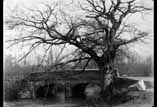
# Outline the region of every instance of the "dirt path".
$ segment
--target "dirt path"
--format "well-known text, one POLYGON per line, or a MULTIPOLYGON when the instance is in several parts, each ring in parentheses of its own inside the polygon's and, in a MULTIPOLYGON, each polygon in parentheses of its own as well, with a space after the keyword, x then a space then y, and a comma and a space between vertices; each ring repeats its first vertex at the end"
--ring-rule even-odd
POLYGON ((138 80, 150 81, 153 82, 154 81, 154 77, 126 77, 128 78, 138 80))

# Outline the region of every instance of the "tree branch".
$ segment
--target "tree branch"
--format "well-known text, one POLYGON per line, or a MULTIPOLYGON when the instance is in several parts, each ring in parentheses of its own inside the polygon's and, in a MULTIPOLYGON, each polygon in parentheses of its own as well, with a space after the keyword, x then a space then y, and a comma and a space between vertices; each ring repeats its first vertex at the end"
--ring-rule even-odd
POLYGON ((135 37, 129 40, 122 40, 124 41, 118 44, 119 45, 124 45, 135 42, 149 35, 146 33, 140 33, 137 35, 141 35, 136 37, 135 37))

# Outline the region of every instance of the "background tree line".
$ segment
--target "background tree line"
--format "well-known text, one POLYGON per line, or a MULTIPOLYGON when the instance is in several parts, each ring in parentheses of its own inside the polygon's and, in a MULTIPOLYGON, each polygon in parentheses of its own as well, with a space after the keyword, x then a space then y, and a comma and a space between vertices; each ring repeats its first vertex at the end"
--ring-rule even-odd
MULTIPOLYGON (((136 76, 152 76, 154 71, 153 70, 153 63, 151 55, 144 59, 144 60, 139 57, 138 58, 134 56, 135 57, 127 58, 124 57, 120 59, 117 58, 117 61, 115 63, 115 68, 118 68, 121 75, 136 76)), ((34 68, 39 66, 31 64, 30 66, 29 62, 25 62, 25 64, 19 64, 16 62, 16 58, 10 55, 6 55, 5 58, 5 67, 4 71, 5 75, 9 75, 9 77, 10 79, 10 76, 17 75, 19 74, 20 76, 22 75, 26 75, 30 73, 34 70, 43 72, 44 71, 50 66, 48 65, 43 65, 37 70, 34 68)), ((97 65, 93 62, 95 61, 91 61, 87 67, 86 69, 98 69, 97 65)), ((71 67, 72 66, 68 65, 63 68, 60 68, 60 70, 65 69, 71 69, 71 67)), ((83 62, 78 65, 77 69, 82 69, 84 64, 83 65, 83 62)), ((57 69, 52 69, 52 71, 55 70, 57 69)), ((50 63, 54 63, 56 62, 52 62, 50 63)), ((39 61, 39 56, 38 59, 39 61)), ((84 63, 86 63, 85 61, 84 63)))

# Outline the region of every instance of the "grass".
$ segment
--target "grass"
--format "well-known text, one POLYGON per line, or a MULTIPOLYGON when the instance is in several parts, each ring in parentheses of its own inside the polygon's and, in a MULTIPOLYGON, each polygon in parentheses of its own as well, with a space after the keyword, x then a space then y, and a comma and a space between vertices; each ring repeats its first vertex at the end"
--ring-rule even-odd
MULTIPOLYGON (((135 91, 137 92, 130 92, 131 96, 132 94, 133 99, 127 102, 119 104, 113 105, 109 104, 111 105, 105 103, 103 104, 99 104, 99 106, 97 107, 106 107, 104 106, 109 107, 152 107, 154 102, 153 99, 153 92, 151 91, 140 91, 142 92, 138 91, 139 92, 135 91), (136 95, 138 96, 135 96, 136 95)), ((87 105, 82 103, 83 102, 75 103, 62 103, 56 102, 44 104, 46 103, 44 103, 40 100, 18 100, 20 101, 8 102, 4 102, 4 107, 88 107, 87 105)))
MULTIPOLYGON (((138 91, 130 92, 129 94, 132 98, 132 99, 126 102, 114 104, 109 104, 103 103, 105 104, 99 104, 99 106, 97 107, 106 107, 104 106, 109 107, 152 107, 153 103, 154 103, 153 98, 154 93, 153 92, 153 87, 150 87, 148 88, 152 90, 150 91, 138 91)), ((19 101, 15 100, 17 101, 8 102, 4 102, 4 107, 88 107, 86 103, 82 103, 85 101, 80 101, 76 102, 72 101, 67 103, 66 101, 66 103, 56 102, 51 100, 47 102, 45 102, 42 100, 17 100, 19 101)), ((148 82, 147 84, 149 84, 148 82)), ((117 100, 119 100, 118 98, 117 100)), ((115 101, 114 99, 113 101, 115 101)))

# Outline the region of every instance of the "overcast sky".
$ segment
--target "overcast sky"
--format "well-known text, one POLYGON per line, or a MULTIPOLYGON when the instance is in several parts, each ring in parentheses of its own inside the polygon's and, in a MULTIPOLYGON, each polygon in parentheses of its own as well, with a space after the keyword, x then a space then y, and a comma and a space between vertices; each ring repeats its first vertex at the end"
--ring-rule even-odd
MULTIPOLYGON (((145 56, 152 55, 153 53, 153 35, 154 37, 153 28, 154 21, 153 16, 154 18, 153 14, 153 10, 150 14, 146 15, 142 18, 141 19, 141 14, 139 14, 133 15, 130 19, 129 17, 129 22, 132 22, 139 26, 139 28, 143 29, 149 32, 150 32, 150 34, 152 38, 152 40, 148 40, 149 44, 144 44, 142 47, 141 44, 132 45, 132 48, 131 49, 137 52, 142 56, 147 57, 145 56)), ((30 7, 35 7, 38 3, 46 1, 47 0, 5 0, 4 3, 4 21, 5 19, 8 14, 9 13, 8 8, 14 8, 19 6, 23 7, 21 6, 30 7)), ((17 35, 16 34, 20 32, 18 32, 6 30, 5 29, 4 27, 4 39, 7 39, 13 37, 13 35, 17 35)), ((13 54, 17 53, 17 52, 22 54, 22 51, 16 50, 15 48, 9 49, 5 49, 5 47, 4 46, 5 52, 5 54, 13 54)), ((153 7, 153 3, 152 0, 140 0, 143 1, 145 5, 147 5, 151 7, 153 7)), ((72 0, 50 0, 51 2, 54 1, 60 1, 60 3, 64 3, 67 4, 71 3, 72 0)), ((71 9, 70 7, 69 10, 73 10, 74 12, 74 5, 71 9)), ((81 1, 83 0, 79 0, 81 1)), ((5 43, 4 44, 5 46, 5 43)))

